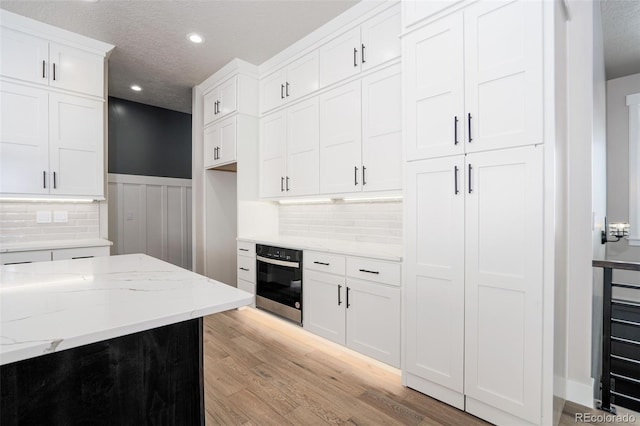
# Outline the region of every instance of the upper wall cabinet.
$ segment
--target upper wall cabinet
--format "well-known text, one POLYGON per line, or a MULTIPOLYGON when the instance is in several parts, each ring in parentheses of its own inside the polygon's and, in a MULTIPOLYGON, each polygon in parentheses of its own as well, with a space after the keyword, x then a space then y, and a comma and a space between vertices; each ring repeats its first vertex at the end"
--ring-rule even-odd
POLYGON ((261 80, 261 111, 264 112, 285 104, 315 91, 319 88, 319 61, 318 50, 314 51, 306 55, 295 61, 286 67, 271 74, 261 80))
POLYGON ((443 10, 462 3, 464 0, 431 0, 427 1, 421 0, 403 0, 403 25, 405 28, 430 17, 443 10))
POLYGON ((543 97, 542 76, 542 2, 513 1, 509 2, 477 2, 461 11, 429 24, 407 36, 404 46, 404 74, 407 87, 405 100, 406 122, 406 160, 413 160, 542 143, 542 101, 543 97))
POLYGON ((400 5, 396 4, 392 7, 368 20, 359 26, 342 34, 320 47, 319 53, 320 67, 320 86, 325 87, 341 80, 357 74, 399 56, 401 48, 399 36, 400 32, 400 5))
POLYGON ((62 44, 55 43, 23 32, 3 27, 1 31, 0 68, 0 73, 3 77, 7 77, 27 82, 41 84, 69 91, 96 96, 102 98, 104 94, 104 56, 80 49, 62 44))
POLYGON ((220 83, 204 93, 203 100, 203 115, 204 126, 235 112, 245 113, 251 115, 257 115, 257 83, 255 79, 242 74, 238 74, 220 83))

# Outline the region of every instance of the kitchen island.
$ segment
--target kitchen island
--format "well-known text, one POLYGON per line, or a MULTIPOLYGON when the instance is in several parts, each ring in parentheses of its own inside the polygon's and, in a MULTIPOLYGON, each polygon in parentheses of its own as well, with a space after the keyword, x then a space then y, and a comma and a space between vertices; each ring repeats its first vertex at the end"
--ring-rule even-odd
POLYGON ((204 424, 202 341, 202 317, 250 304, 253 295, 143 254, 37 263, 0 267, 0 392, 1 396, 0 421, 1 425, 44 424, 204 424))

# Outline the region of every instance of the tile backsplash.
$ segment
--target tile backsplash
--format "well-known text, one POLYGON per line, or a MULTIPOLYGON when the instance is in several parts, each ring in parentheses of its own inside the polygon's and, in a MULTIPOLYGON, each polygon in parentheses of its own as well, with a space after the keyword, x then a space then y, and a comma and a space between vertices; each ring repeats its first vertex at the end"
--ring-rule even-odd
POLYGON ((288 205, 284 204, 279 206, 279 227, 281 236, 288 236, 356 241, 373 243, 402 244, 402 201, 392 201, 346 203, 342 201, 329 204, 298 204, 288 205))
POLYGON ((99 238, 99 205, 96 201, 92 203, 42 202, 0 202, 0 243, 17 243, 56 240, 92 239, 99 238), (37 223, 37 212, 51 212, 52 223, 37 223), (64 211, 68 212, 67 222, 54 222, 53 218, 56 211, 64 211))

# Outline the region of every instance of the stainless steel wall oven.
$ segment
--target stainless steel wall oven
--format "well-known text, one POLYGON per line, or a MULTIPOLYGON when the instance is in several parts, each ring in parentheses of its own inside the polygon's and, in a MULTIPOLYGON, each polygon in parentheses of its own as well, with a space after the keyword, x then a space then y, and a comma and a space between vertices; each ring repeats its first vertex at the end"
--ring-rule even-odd
POLYGON ((269 311, 302 325, 302 251, 256 244, 257 279, 256 298, 256 307, 269 311))

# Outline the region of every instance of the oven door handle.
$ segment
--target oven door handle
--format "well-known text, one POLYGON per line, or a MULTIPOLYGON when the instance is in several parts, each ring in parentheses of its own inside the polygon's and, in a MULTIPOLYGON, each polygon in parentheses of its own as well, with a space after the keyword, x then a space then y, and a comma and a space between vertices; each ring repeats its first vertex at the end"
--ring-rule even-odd
POLYGON ((272 259, 260 256, 255 256, 258 261, 270 264, 287 267, 298 268, 301 266, 298 262, 291 262, 274 259, 272 259))

